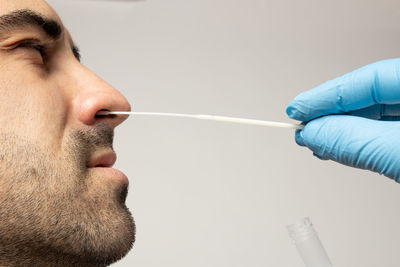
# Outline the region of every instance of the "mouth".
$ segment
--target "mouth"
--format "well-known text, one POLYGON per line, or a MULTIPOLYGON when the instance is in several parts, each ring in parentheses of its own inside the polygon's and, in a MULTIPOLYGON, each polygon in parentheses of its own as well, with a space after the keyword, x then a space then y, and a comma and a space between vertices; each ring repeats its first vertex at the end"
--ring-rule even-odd
POLYGON ((107 151, 109 152, 98 153, 94 153, 98 155, 93 155, 91 159, 88 162, 86 166, 88 168, 111 168, 115 163, 117 158, 116 153, 112 151, 107 151))
POLYGON ((95 153, 87 163, 86 166, 89 170, 94 171, 105 178, 110 179, 114 181, 128 185, 129 181, 126 175, 122 172, 116 169, 112 168, 116 161, 117 157, 115 151, 109 151, 104 152, 100 152, 95 153))

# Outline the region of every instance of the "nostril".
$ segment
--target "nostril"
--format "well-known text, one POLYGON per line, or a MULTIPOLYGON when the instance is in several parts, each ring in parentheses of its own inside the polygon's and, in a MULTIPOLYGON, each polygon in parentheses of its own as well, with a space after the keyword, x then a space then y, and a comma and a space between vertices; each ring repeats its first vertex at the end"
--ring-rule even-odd
POLYGON ((107 114, 111 111, 107 110, 102 110, 98 111, 95 115, 96 120, 97 119, 108 118, 113 118, 117 115, 107 114))

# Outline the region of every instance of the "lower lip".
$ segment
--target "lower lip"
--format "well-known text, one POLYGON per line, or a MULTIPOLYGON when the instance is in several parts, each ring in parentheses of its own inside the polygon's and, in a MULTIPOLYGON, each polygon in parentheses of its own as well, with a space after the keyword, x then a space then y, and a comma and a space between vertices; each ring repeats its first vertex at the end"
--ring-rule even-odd
POLYGON ((116 169, 107 167, 93 167, 89 169, 91 169, 95 171, 101 172, 104 176, 109 177, 121 183, 128 184, 129 184, 129 181, 127 176, 122 172, 116 169))

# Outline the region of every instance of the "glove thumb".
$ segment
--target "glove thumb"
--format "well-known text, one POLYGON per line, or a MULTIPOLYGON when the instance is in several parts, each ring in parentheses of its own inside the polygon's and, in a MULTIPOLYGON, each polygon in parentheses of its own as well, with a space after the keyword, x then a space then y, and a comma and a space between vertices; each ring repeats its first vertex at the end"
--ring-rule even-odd
POLYGON ((306 146, 313 151, 316 156, 322 159, 332 160, 348 166, 370 170, 382 174, 399 182, 400 178, 400 122, 377 121, 360 117, 343 115, 331 115, 312 120, 307 124, 303 130, 296 132, 296 141, 299 145, 306 146))

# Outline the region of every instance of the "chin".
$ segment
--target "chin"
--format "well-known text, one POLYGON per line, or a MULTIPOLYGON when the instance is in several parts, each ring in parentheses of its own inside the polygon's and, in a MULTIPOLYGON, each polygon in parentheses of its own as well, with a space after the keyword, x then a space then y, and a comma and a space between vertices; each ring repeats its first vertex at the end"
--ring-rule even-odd
POLYGON ((107 223, 111 223, 103 233, 101 236, 93 237, 92 243, 83 253, 84 262, 93 263, 99 266, 105 266, 117 262, 127 255, 134 245, 136 229, 134 221, 129 211, 125 206, 124 211, 124 216, 120 216, 114 220, 107 223))

